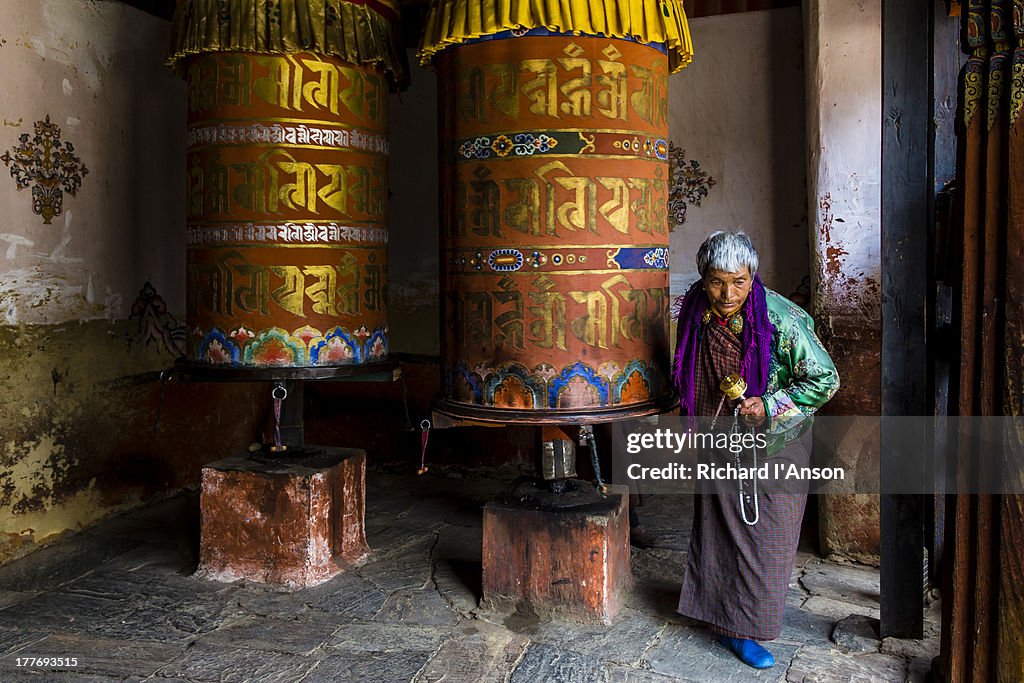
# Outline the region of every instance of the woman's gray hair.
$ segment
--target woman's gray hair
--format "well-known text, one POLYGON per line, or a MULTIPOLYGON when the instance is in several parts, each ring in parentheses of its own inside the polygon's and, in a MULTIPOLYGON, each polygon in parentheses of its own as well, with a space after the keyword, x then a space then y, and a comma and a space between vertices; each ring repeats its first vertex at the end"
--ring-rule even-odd
POLYGON ((709 269, 713 269, 728 272, 738 272, 746 265, 749 269, 751 276, 757 273, 759 262, 758 255, 749 237, 741 231, 734 232, 716 231, 709 236, 698 249, 696 260, 698 271, 703 279, 709 269))

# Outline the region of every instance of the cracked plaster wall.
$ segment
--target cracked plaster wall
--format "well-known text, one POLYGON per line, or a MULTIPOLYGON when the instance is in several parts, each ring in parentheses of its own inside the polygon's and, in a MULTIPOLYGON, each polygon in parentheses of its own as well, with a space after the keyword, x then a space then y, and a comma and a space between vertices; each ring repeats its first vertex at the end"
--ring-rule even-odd
POLYGON ((184 85, 161 66, 168 41, 169 23, 118 3, 71 0, 0 0, 0 155, 17 146, 21 135, 48 116, 88 170, 76 194, 64 193, 62 211, 48 224, 32 208, 32 188, 18 190, 7 165, 0 167, 0 413, 0 564, 25 553, 39 544, 151 496, 198 479, 198 464, 209 457, 201 439, 218 429, 243 445, 250 436, 231 422, 256 410, 246 394, 234 389, 225 393, 236 402, 232 409, 201 414, 202 407, 222 399, 203 387, 168 390, 163 427, 153 430, 158 394, 155 373, 174 362, 173 344, 152 335, 151 320, 129 317, 144 282, 151 282, 171 312, 183 320, 184 282, 184 85), (190 403, 201 409, 198 416, 184 409, 190 403))
MULTIPOLYGON (((838 366, 843 388, 825 409, 832 414, 876 416, 880 412, 881 352, 881 11, 880 0, 812 0, 804 4, 807 51, 807 130, 808 196, 813 259, 811 273, 814 310, 820 334, 838 366)), ((821 539, 824 552, 835 552, 874 562, 879 551, 879 513, 877 496, 851 495, 821 496, 821 539)), ((870 471, 878 466, 879 434, 851 432, 835 444, 837 463, 870 471)))

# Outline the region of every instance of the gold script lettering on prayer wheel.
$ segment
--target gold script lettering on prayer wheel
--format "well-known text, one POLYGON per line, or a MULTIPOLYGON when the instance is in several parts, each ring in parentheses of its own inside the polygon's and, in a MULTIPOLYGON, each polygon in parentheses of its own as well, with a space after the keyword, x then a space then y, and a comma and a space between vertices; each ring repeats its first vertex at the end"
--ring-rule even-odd
MULTIPOLYGON (((673 404, 669 375, 668 138, 667 77, 683 61, 679 44, 668 48, 669 34, 688 41, 680 8, 669 2, 676 24, 658 34, 658 40, 640 40, 646 30, 629 24, 632 2, 576 2, 571 20, 582 21, 593 11, 620 13, 622 34, 598 36, 592 25, 574 25, 557 12, 546 14, 547 24, 531 14, 536 7, 497 1, 510 11, 479 15, 491 21, 515 13, 515 26, 489 25, 462 35, 452 16, 473 16, 480 0, 455 0, 453 7, 439 2, 432 6, 421 56, 437 67, 441 116, 443 370, 442 410, 457 417, 495 421, 589 421, 656 412, 673 404)), ((664 21, 660 13, 649 17, 648 27, 664 21)))
POLYGON ((388 154, 388 93, 405 79, 402 65, 393 58, 401 51, 394 0, 354 2, 343 0, 296 0, 278 5, 231 0, 216 3, 182 0, 176 9, 171 64, 188 80, 186 285, 189 360, 216 365, 251 367, 277 366, 296 367, 366 364, 387 358, 388 328, 386 313, 388 154))
POLYGON ((187 288, 190 356, 196 361, 239 366, 316 366, 366 363, 386 358, 388 329, 383 295, 387 260, 387 85, 382 75, 325 56, 296 54, 280 57, 215 52, 188 58, 189 95, 188 167, 187 288))

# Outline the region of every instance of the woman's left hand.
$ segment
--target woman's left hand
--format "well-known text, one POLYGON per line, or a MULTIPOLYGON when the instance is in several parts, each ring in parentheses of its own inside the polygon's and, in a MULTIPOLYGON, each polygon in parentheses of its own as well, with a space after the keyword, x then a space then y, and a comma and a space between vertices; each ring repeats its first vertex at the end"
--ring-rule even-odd
POLYGON ((740 414, 742 415, 762 418, 766 416, 764 404, 763 400, 759 397, 745 398, 740 404, 740 414))

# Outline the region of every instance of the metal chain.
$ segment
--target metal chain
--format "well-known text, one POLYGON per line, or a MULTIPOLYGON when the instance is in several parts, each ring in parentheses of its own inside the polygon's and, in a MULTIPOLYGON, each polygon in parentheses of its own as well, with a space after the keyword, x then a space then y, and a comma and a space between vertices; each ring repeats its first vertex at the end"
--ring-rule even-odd
POLYGON ((159 379, 160 386, 158 404, 153 429, 154 432, 159 431, 161 417, 165 399, 166 386, 174 379, 174 373, 165 370, 160 372, 159 379))
POLYGON ((709 431, 713 430, 715 425, 724 405, 726 398, 724 392, 717 409, 709 426, 709 431))
POLYGON ((274 431, 274 446, 270 448, 272 452, 284 452, 288 447, 282 444, 280 428, 282 401, 287 398, 288 394, 286 387, 281 384, 277 384, 272 390, 271 394, 274 402, 274 416, 275 420, 274 431))
MULTIPOLYGON (((752 471, 754 475, 751 480, 752 496, 752 501, 754 509, 753 521, 748 519, 746 507, 746 502, 751 500, 751 496, 745 496, 743 479, 738 474, 741 467, 741 458, 742 448, 735 453, 735 462, 737 469, 737 477, 739 489, 739 504, 742 518, 744 523, 749 526, 755 526, 759 520, 759 514, 757 484, 757 450, 756 445, 752 448, 753 466, 752 471)), ((739 422, 740 406, 737 406, 734 411, 732 427, 729 434, 739 434, 739 422)))
POLYGON ((429 469, 425 462, 425 459, 431 424, 430 420, 425 419, 420 422, 421 436, 421 462, 420 467, 417 472, 419 476, 429 471, 429 469))
POLYGON ((607 487, 602 477, 599 459, 596 439, 591 425, 579 425, 579 440, 581 445, 586 444, 589 448, 591 456, 592 466, 595 476, 597 484, 597 488, 603 493, 607 492, 607 487))

